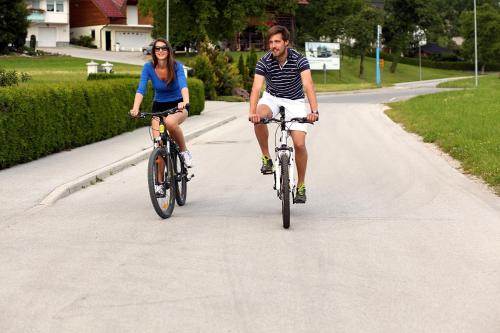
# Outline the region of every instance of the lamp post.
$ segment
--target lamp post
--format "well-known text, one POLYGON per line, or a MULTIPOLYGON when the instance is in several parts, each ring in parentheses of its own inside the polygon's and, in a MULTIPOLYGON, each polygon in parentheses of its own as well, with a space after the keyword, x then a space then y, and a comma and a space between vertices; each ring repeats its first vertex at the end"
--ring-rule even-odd
POLYGON ((377 25, 377 31, 376 58, 376 83, 377 87, 380 87, 381 85, 380 70, 380 36, 382 32, 382 28, 381 25, 377 25))
POLYGON ((169 0, 166 0, 166 40, 170 42, 169 39, 169 0))
POLYGON ((475 87, 479 86, 478 85, 478 65, 477 52, 477 27, 476 8, 476 0, 474 0, 474 38, 475 58, 475 87))

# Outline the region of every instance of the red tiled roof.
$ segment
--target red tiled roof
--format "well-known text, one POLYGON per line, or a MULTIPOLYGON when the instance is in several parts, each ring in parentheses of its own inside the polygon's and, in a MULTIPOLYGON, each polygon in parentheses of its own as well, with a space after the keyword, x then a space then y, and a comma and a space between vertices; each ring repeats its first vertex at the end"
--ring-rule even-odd
MULTIPOLYGON (((108 17, 123 18, 127 17, 120 11, 120 7, 112 0, 93 0, 93 1, 96 5, 102 12, 102 13, 108 17)), ((118 2, 122 2, 123 4, 123 1, 117 0, 115 1, 118 2)))

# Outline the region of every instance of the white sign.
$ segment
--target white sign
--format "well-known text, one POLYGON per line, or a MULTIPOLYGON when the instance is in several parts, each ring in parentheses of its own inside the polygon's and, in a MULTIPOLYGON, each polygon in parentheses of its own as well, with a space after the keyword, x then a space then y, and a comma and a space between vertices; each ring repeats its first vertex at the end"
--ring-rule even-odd
POLYGON ((340 70, 340 44, 338 43, 311 42, 306 42, 305 47, 306 57, 310 64, 310 68, 313 70, 322 70, 325 68, 328 70, 340 70))

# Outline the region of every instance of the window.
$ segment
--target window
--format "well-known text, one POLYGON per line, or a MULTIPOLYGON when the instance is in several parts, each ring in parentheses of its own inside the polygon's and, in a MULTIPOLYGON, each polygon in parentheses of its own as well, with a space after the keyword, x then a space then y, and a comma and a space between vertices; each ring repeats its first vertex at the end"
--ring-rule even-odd
POLYGON ((94 41, 95 39, 95 30, 91 30, 91 36, 94 41))
POLYGON ((38 0, 34 0, 30 1, 31 3, 31 8, 36 9, 40 9, 40 1, 38 0))
POLYGON ((47 11, 50 12, 64 12, 64 0, 47 0, 47 11))

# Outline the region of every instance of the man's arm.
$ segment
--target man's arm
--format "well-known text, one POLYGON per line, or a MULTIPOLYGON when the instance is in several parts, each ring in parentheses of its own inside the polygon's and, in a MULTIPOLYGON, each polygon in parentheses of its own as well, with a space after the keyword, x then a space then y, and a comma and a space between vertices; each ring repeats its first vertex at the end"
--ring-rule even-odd
POLYGON ((301 72, 301 78, 307 97, 308 101, 310 105, 311 113, 308 114, 307 117, 309 121, 313 122, 317 120, 319 116, 318 114, 313 112, 318 111, 318 105, 316 95, 314 90, 314 86, 312 78, 311 70, 308 69, 301 72))
POLYGON ((257 123, 260 122, 260 118, 257 114, 257 104, 260 96, 260 92, 262 88, 264 81, 264 76, 257 74, 255 74, 250 97, 250 103, 249 120, 253 122, 253 123, 257 123))

